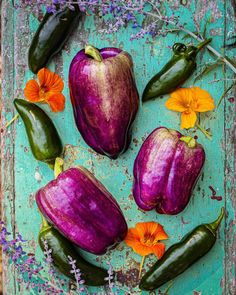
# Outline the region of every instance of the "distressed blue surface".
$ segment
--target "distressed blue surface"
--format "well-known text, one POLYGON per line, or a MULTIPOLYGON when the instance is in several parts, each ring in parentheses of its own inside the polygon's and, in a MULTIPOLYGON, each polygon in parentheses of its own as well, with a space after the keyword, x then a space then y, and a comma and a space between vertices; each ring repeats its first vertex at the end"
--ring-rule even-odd
MULTIPOLYGON (((133 57, 135 74, 137 85, 140 95, 149 79, 160 70, 172 55, 170 48, 175 42, 190 42, 190 39, 183 39, 183 34, 170 34, 166 37, 158 37, 154 40, 138 40, 131 43, 129 39, 134 30, 130 28, 113 35, 100 35, 96 33, 102 26, 102 22, 92 17, 88 17, 80 23, 67 44, 65 50, 50 63, 49 68, 61 74, 65 82, 66 110, 62 113, 54 114, 50 112, 47 106, 42 106, 54 121, 63 141, 66 146, 65 150, 66 168, 80 164, 90 170, 106 187, 118 201, 126 217, 129 227, 133 227, 137 221, 157 221, 163 225, 170 239, 166 242, 167 247, 178 241, 189 231, 201 223, 207 223, 213 221, 218 215, 222 206, 227 206, 228 221, 226 225, 223 220, 219 233, 219 237, 213 250, 183 274, 174 280, 168 295, 190 295, 197 291, 205 295, 229 294, 225 277, 227 272, 223 264, 229 260, 225 249, 231 245, 226 245, 224 234, 224 230, 229 231, 233 216, 233 204, 230 197, 232 190, 232 184, 228 176, 233 174, 233 170, 228 170, 227 161, 232 162, 226 155, 232 148, 230 129, 233 123, 234 106, 227 100, 221 104, 220 108, 214 112, 201 115, 201 123, 205 128, 209 128, 213 135, 212 141, 207 140, 200 131, 191 130, 183 133, 199 137, 197 141, 204 146, 206 153, 206 163, 189 204, 183 212, 176 216, 159 215, 154 211, 145 213, 138 210, 131 193, 133 176, 132 172, 134 160, 143 141, 153 129, 162 126, 179 130, 180 121, 178 113, 174 113, 166 109, 164 104, 168 96, 140 105, 140 109, 133 127, 133 138, 129 150, 117 160, 111 160, 90 150, 81 137, 75 126, 67 86, 69 65, 76 53, 88 42, 99 48, 110 46, 116 46, 128 51, 133 57), (208 186, 213 186, 219 196, 223 197, 222 202, 211 199, 212 193, 208 186)), ((4 138, 5 163, 9 154, 14 158, 14 200, 8 201, 7 197, 8 193, 5 189, 5 215, 9 225, 15 232, 19 232, 30 241, 28 251, 36 251, 38 259, 42 259, 42 254, 37 244, 37 235, 40 225, 40 218, 34 198, 35 192, 53 178, 53 173, 46 165, 35 160, 31 153, 22 121, 20 119, 4 138), (13 132, 14 143, 11 141, 13 132)), ((4 116, 5 120, 9 120, 12 116, 13 110, 10 100, 14 97, 21 97, 25 82, 33 77, 32 73, 27 69, 27 51, 32 37, 38 25, 38 21, 35 17, 24 11, 19 10, 5 16, 14 19, 14 25, 12 29, 14 34, 14 52, 15 58, 13 67, 14 89, 3 90, 3 98, 6 104, 4 116), (21 37, 16 33, 21 28, 21 37)), ((138 287, 129 291, 130 285, 137 285, 138 268, 142 258, 134 253, 122 242, 117 249, 101 257, 97 257, 83 252, 86 257, 97 264, 106 266, 106 261, 110 260, 117 274, 120 289, 119 293, 140 294, 138 287)), ((223 80, 217 83, 211 81, 219 79, 232 78, 232 72, 224 72, 221 67, 194 84, 210 92, 216 104, 224 90, 225 84, 223 80)), ((224 32, 229 26, 225 23, 226 5, 221 1, 217 1, 218 8, 222 15, 208 25, 208 36, 213 35, 212 46, 220 51, 224 41, 224 32)), ((181 20, 187 23, 188 28, 194 31, 193 20, 193 13, 198 14, 204 7, 204 1, 199 1, 198 6, 194 6, 194 0, 189 7, 179 5, 176 14, 181 16, 181 20)), ((5 288, 6 294, 30 294, 17 286, 12 282, 6 282, 5 288)), ((197 62, 200 67, 214 59, 205 49, 198 57, 197 62)), ((212 12, 208 11, 202 18, 201 23, 202 28, 212 12)), ((155 261, 155 257, 151 257, 146 260, 146 269, 155 261)), ((194 76, 183 85, 188 86, 193 85, 194 76)), ((229 281, 233 279, 232 269, 227 271, 231 274, 226 277, 229 281)), ((5 42, 10 39, 9 33, 5 31, 5 42)), ((160 290, 164 292, 170 283, 166 283, 160 290)), ((12 12, 10 5, 5 4, 6 9, 12 12)), ((91 288, 91 292, 99 292, 98 289, 91 288)), ((9 266, 7 275, 11 275, 9 266)), ((11 180, 5 179, 5 184, 11 180)))

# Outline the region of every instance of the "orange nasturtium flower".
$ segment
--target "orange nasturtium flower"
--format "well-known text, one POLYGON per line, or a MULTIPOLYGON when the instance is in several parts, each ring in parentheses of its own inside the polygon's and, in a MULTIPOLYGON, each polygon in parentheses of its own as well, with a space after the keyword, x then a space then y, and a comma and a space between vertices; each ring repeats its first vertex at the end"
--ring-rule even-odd
POLYGON ((181 112, 181 129, 186 129, 194 127, 197 121, 197 112, 205 112, 213 110, 215 108, 214 101, 211 96, 208 92, 198 87, 193 87, 191 88, 180 88, 171 93, 170 97, 165 104, 167 108, 173 111, 181 112))
POLYGON ((46 68, 42 68, 37 75, 39 83, 33 79, 29 80, 26 84, 24 91, 24 94, 27 100, 32 101, 30 102, 48 103, 50 107, 53 112, 58 112, 63 110, 65 106, 65 96, 61 93, 64 87, 64 83, 61 77, 55 73, 52 72, 46 68))
POLYGON ((162 257, 165 251, 165 244, 158 241, 169 239, 168 236, 161 225, 155 222, 141 222, 136 224, 135 228, 130 228, 127 235, 125 239, 126 244, 132 248, 134 252, 144 257, 143 258, 140 267, 139 277, 140 277, 145 257, 150 254, 155 254, 159 260, 162 257))

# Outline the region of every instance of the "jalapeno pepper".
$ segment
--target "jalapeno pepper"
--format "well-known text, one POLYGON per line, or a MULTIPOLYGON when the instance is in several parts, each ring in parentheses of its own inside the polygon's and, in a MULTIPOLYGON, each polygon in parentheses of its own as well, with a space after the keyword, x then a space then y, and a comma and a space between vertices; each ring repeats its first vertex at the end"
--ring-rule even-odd
POLYGON ((216 241, 217 235, 217 230, 224 215, 224 208, 222 208, 219 216, 217 220, 209 224, 204 224, 200 225, 193 230, 189 233, 178 243, 170 247, 160 260, 158 260, 150 270, 145 274, 141 280, 139 287, 143 290, 153 290, 161 286, 170 280, 171 280, 183 272, 195 262, 207 253, 212 248, 216 241))
POLYGON ((50 226, 44 218, 39 235, 39 243, 42 251, 45 251, 44 241, 46 241, 48 248, 52 250, 51 254, 53 263, 58 270, 65 275, 74 280, 74 276, 71 272, 71 267, 68 260, 68 255, 74 260, 76 260, 76 267, 80 270, 82 275, 82 279, 85 280, 85 284, 91 286, 98 286, 106 284, 105 278, 107 277, 107 272, 103 269, 96 266, 90 263, 83 258, 82 257, 72 243, 71 243, 54 228, 51 225, 50 226))
POLYGON ((79 8, 76 4, 73 11, 67 7, 54 13, 46 13, 39 27, 34 36, 29 50, 28 57, 28 62, 30 70, 34 73, 37 73, 40 69, 44 67, 51 58, 53 56, 61 50, 72 30, 74 25, 80 14, 79 8))
POLYGON ((54 165, 55 158, 60 156, 63 150, 62 142, 56 129, 52 121, 44 111, 38 106, 25 100, 19 99, 15 99, 14 104, 18 112, 24 123, 30 145, 32 152, 34 156, 37 160, 45 162, 50 165, 54 165))
POLYGON ((187 46, 181 43, 175 43, 172 48, 174 54, 167 64, 162 68, 160 72, 155 75, 148 83, 143 93, 142 100, 144 102, 157 97, 161 95, 167 94, 171 92, 186 81, 192 74, 196 67, 196 57, 199 51, 213 39, 207 39, 198 45, 197 47, 193 46, 187 46))

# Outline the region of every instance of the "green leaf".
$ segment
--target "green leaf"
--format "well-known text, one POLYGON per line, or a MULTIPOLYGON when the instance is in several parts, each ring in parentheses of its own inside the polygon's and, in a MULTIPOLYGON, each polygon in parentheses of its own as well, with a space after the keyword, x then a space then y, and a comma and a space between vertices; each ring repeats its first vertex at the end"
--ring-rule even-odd
POLYGON ((210 18, 208 18, 205 23, 202 35, 203 40, 204 39, 208 39, 206 38, 207 28, 210 23, 210 18))
POLYGON ((223 64, 224 64, 222 60, 217 60, 216 62, 206 65, 200 73, 195 77, 194 82, 195 83, 196 81, 201 79, 209 73, 215 69, 219 66, 223 64))
POLYGON ((230 90, 235 86, 236 86, 236 81, 234 81, 223 93, 219 100, 218 104, 217 105, 217 109, 218 109, 222 101, 230 90))

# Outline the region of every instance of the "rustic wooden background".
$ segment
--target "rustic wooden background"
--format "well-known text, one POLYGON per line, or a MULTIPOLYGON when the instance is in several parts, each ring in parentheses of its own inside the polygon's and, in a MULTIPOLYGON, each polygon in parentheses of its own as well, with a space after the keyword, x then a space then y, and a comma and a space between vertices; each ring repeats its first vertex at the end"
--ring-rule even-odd
MULTIPOLYGON (((117 160, 113 161, 94 153, 84 142, 75 127, 69 97, 68 87, 65 87, 64 93, 67 99, 65 112, 58 114, 53 114, 44 106, 58 128, 65 146, 66 167, 82 164, 94 173, 119 201, 130 227, 140 220, 148 221, 154 220, 163 224, 170 237, 167 243, 168 246, 178 241, 190 230, 199 224, 214 220, 222 206, 226 206, 226 218, 222 224, 217 242, 211 252, 182 275, 175 279, 168 294, 173 295, 204 294, 202 295, 235 294, 235 251, 236 247, 235 222, 235 210, 236 206, 235 191, 235 93, 229 93, 219 109, 213 113, 200 116, 203 127, 209 128, 213 135, 213 141, 208 141, 198 130, 194 134, 205 147, 207 158, 205 168, 187 208, 177 216, 158 215, 154 212, 145 213, 138 211, 131 193, 133 161, 143 141, 152 130, 161 125, 179 129, 179 115, 164 108, 165 97, 141 106, 134 126, 132 143, 129 150, 117 160), (222 200, 218 201, 214 198, 209 187, 213 187, 218 196, 222 196, 222 200)), ((35 160, 32 156, 22 122, 19 120, 1 133, 2 171, 3 205, 4 219, 13 235, 18 231, 29 240, 28 251, 36 253, 38 258, 42 260, 42 254, 37 244, 37 235, 40 225, 40 219, 34 199, 35 191, 52 179, 53 175, 46 165, 35 160)), ((166 37, 159 37, 148 42, 141 40, 130 42, 131 28, 125 29, 113 35, 103 35, 97 33, 104 25, 103 20, 92 16, 82 19, 62 52, 54 58, 49 67, 61 75, 67 85, 69 64, 76 53, 88 42, 98 47, 113 46, 121 47, 133 56, 137 86, 141 95, 147 81, 167 62, 171 55, 170 47, 175 41, 196 42, 189 39, 183 39, 183 34, 170 34, 166 37)), ((3 111, 2 126, 15 115, 13 99, 23 97, 23 89, 26 81, 33 77, 27 66, 27 53, 32 37, 38 26, 41 15, 34 15, 25 10, 14 10, 11 1, 4 0, 2 10, 3 54, 3 111)), ((202 0, 183 1, 169 0, 168 7, 176 12, 190 30, 194 31, 198 22, 203 30, 205 21, 210 20, 206 33, 213 38, 212 45, 217 50, 230 56, 235 56, 235 48, 223 48, 228 41, 228 37, 235 33, 235 0, 206 1, 202 0)), ((100 258, 85 254, 88 258, 100 265, 106 265, 106 260, 111 260, 117 273, 117 280, 122 290, 118 294, 141 294, 137 287, 138 279, 138 269, 141 258, 122 243, 116 250, 100 258)), ((234 77, 232 71, 225 67, 220 67, 195 84, 209 91, 217 102, 223 92, 234 77)), ((8 295, 21 294, 29 294, 16 281, 16 274, 5 259, 4 264, 4 293, 8 295)), ((206 50, 198 56, 198 70, 207 63, 215 60, 206 50)), ((152 256, 147 262, 145 268, 153 263, 154 259, 152 256)), ((185 85, 193 85, 194 76, 185 85)), ((168 287, 163 285, 162 292, 168 287)))

